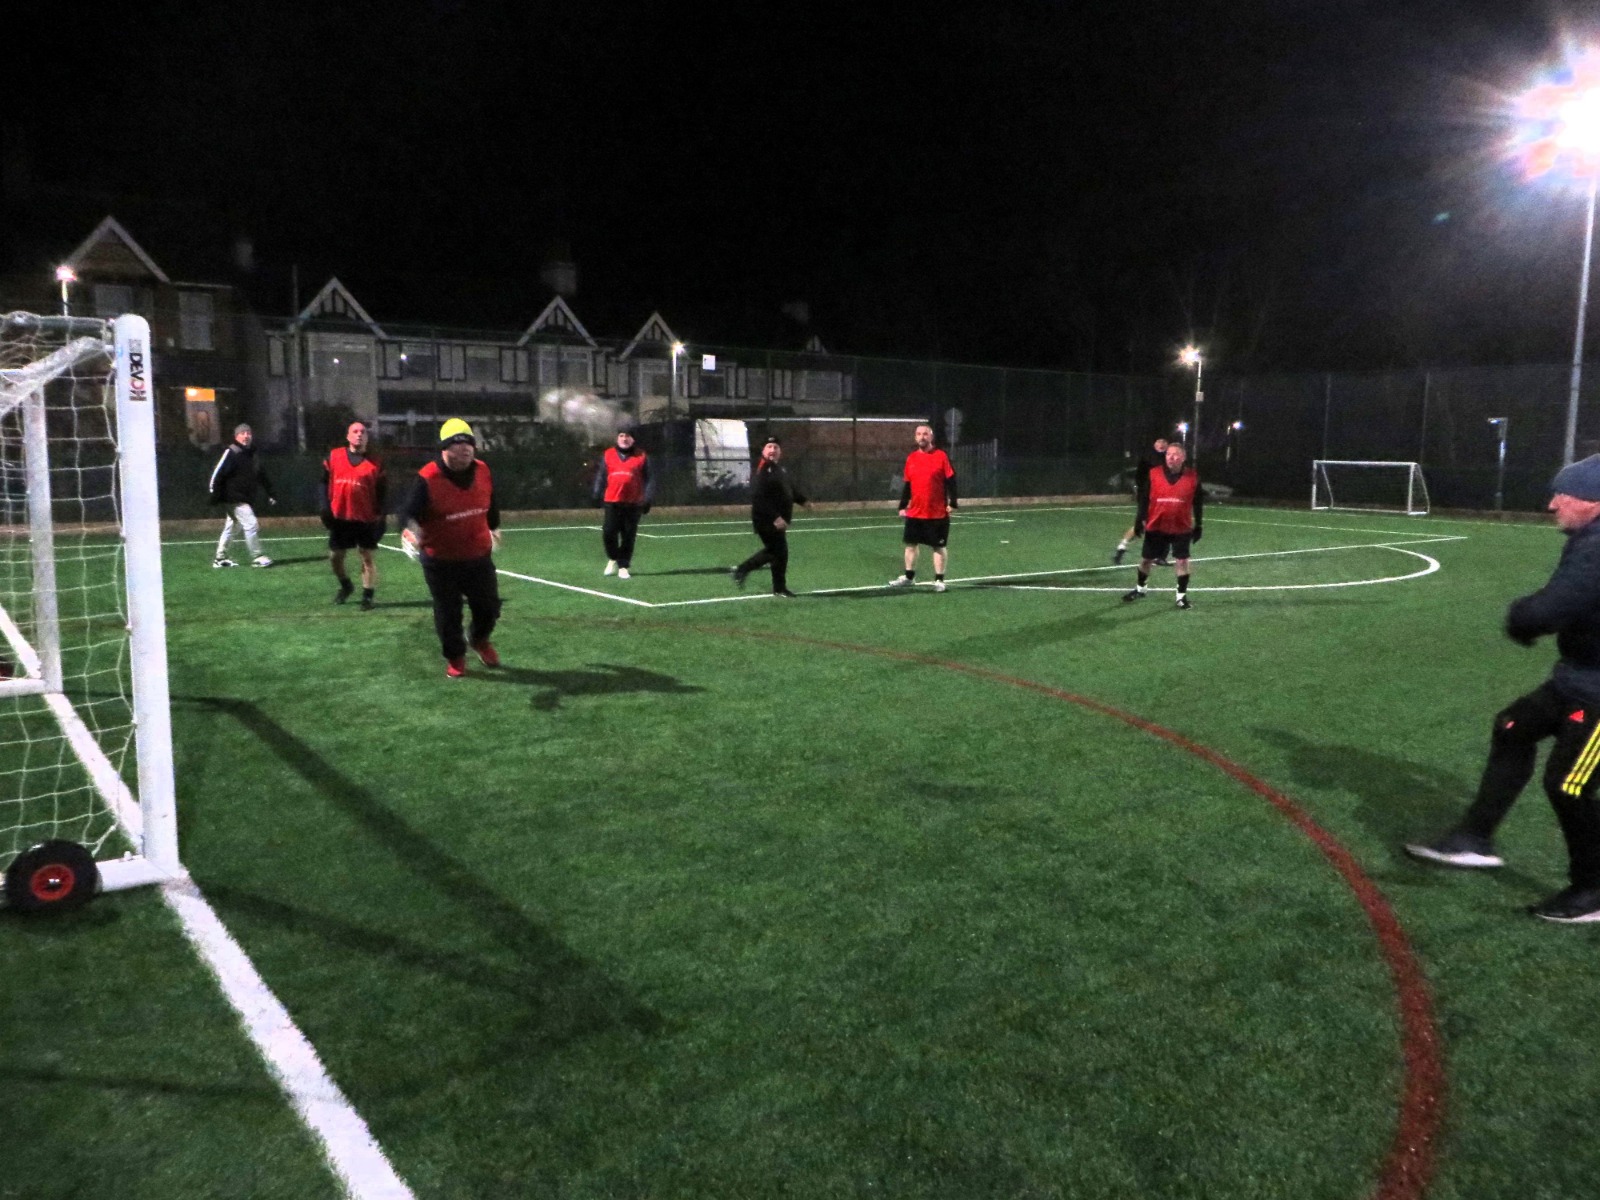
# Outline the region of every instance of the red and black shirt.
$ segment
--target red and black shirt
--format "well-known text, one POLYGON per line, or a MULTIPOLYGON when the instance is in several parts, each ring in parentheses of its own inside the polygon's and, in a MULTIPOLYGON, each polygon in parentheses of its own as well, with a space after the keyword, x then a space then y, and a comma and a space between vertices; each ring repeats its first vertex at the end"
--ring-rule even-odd
POLYGON ((603 492, 604 503, 642 504, 650 502, 653 489, 647 454, 635 449, 624 455, 615 446, 606 450, 594 486, 596 497, 603 492))
POLYGON ((954 469, 946 453, 940 449, 922 450, 917 448, 908 456, 903 472, 904 484, 900 506, 908 518, 927 519, 941 519, 949 515, 950 506, 957 502, 954 469))
POLYGON ((323 463, 328 512, 337 520, 370 523, 378 521, 385 512, 387 480, 381 463, 368 456, 353 456, 346 446, 332 449, 323 463))
POLYGON ((1140 484, 1140 511, 1144 516, 1145 532, 1173 535, 1190 534, 1200 528, 1203 512, 1204 494, 1196 471, 1186 468, 1176 475, 1171 474, 1164 465, 1151 469, 1140 484))
POLYGON ((488 557, 492 550, 491 532, 499 527, 500 517, 489 466, 477 459, 463 471, 450 471, 438 457, 421 469, 399 514, 402 522, 414 522, 421 529, 421 546, 423 558, 447 562, 466 561, 488 557))

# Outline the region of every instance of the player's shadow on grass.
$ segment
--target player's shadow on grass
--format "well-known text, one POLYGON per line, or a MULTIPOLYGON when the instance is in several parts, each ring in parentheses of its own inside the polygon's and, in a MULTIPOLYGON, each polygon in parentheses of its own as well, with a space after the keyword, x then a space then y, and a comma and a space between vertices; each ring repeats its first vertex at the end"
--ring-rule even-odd
POLYGON ((274 558, 271 569, 276 569, 289 566, 313 563, 327 564, 328 558, 326 554, 321 555, 289 557, 290 558, 274 558))
MULTIPOLYGON (((1288 753, 1288 768, 1295 784, 1315 789, 1344 791, 1359 797, 1353 815, 1390 848, 1392 862, 1410 869, 1418 866, 1402 851, 1405 842, 1430 841, 1454 826, 1475 794, 1477 780, 1355 746, 1316 743, 1288 730, 1258 727, 1253 731, 1264 741, 1288 753)), ((1537 879, 1512 869, 1479 872, 1521 889, 1539 890, 1537 879)), ((1536 780, 1522 797, 1523 802, 1544 803, 1536 780)))
POLYGON ((727 577, 732 570, 731 566, 687 568, 657 571, 641 571, 635 570, 631 573, 636 577, 646 576, 655 577, 684 576, 720 576, 727 577))
POLYGON ((1041 646, 1067 643, 1086 638, 1098 636, 1133 622, 1186 617, 1171 603, 1152 605, 1147 601, 1139 605, 1122 604, 1114 597, 1108 597, 1109 603, 1097 607, 1080 610, 1077 614, 1057 620, 1029 625, 1009 630, 976 635, 940 647, 940 654, 959 658, 963 661, 988 661, 988 656, 1036 649, 1041 646))
POLYGON ((477 677, 494 682, 515 684, 537 689, 531 701, 532 707, 544 711, 559 710, 563 697, 615 695, 624 693, 691 694, 703 692, 702 688, 684 683, 672 676, 629 666, 595 663, 587 669, 551 670, 511 667, 473 672, 477 677))
MULTIPOLYGON (((367 861, 368 878, 343 873, 364 858, 346 848, 337 856, 343 868, 327 869, 316 860, 317 846, 305 846, 306 856, 281 867, 282 893, 274 898, 201 878, 206 892, 231 919, 267 923, 318 944, 323 950, 305 958, 325 965, 334 954, 350 958, 351 990, 382 988, 385 1020, 341 1024, 346 1036, 363 1043, 359 1050, 343 1047, 359 1061, 384 1064, 362 1083, 395 1093, 435 1088, 443 1067, 453 1076, 474 1069, 532 1076, 563 1046, 618 1032, 650 1037, 662 1028, 662 1019, 594 964, 567 946, 492 885, 491 862, 460 860, 250 702, 224 697, 174 698, 192 712, 220 714, 238 722, 357 832, 385 852, 383 862, 367 861), (460 915, 455 923, 478 928, 464 940, 494 943, 490 949, 459 949, 443 938, 431 944, 383 926, 380 915, 361 921, 339 915, 341 894, 367 914, 385 911, 371 904, 371 890, 386 886, 404 892, 430 892, 450 900, 460 915), (415 1055, 418 1030, 429 1042, 426 1055, 415 1055), (298 901, 301 895, 315 899, 316 909, 298 901), (382 982, 357 982, 364 975, 382 982)), ((453 775, 437 764, 440 791, 473 791, 476 769, 453 775)), ((343 999, 324 995, 322 1021, 334 1021, 343 999)), ((428 900, 419 911, 437 912, 437 904, 428 900)))

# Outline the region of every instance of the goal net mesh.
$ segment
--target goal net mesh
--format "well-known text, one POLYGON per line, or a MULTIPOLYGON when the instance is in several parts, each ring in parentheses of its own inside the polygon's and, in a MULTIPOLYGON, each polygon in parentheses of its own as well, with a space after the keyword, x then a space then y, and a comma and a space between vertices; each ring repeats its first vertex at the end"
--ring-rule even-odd
POLYGON ((1425 516, 1430 511, 1428 492, 1419 463, 1345 460, 1315 460, 1313 466, 1312 507, 1315 511, 1343 509, 1425 516))
POLYGON ((0 646, 0 871, 28 847, 59 837, 82 843, 99 859, 127 848, 119 838, 114 793, 119 779, 133 786, 135 726, 130 679, 128 617, 125 601, 111 330, 88 321, 56 322, 12 313, 0 320, 0 646))

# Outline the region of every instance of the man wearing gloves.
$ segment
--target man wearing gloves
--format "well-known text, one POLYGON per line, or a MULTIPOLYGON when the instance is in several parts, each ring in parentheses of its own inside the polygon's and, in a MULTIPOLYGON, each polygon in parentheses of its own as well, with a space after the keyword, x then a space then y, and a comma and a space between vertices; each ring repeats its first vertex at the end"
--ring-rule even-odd
POLYGON ((434 621, 449 679, 466 675, 466 650, 470 646, 486 668, 501 665, 490 639, 501 609, 493 552, 500 544, 500 516, 488 465, 476 459, 476 439, 468 423, 456 417, 441 425, 439 455, 422 468, 399 511, 403 541, 420 559, 433 604, 434 621), (462 606, 464 600, 471 615, 470 628, 463 634, 462 606))
POLYGON ((1600 922, 1600 804, 1597 800, 1600 760, 1600 454, 1565 467, 1554 477, 1549 508, 1567 538, 1554 573, 1540 590, 1513 602, 1506 613, 1506 635, 1528 647, 1544 635, 1555 635, 1559 658, 1549 678, 1535 690, 1513 701, 1494 720, 1489 756, 1475 800, 1454 830, 1432 843, 1406 845, 1406 852, 1416 858, 1455 867, 1488 868, 1503 865, 1491 842, 1495 830, 1533 774, 1540 741, 1554 739, 1542 781, 1564 835, 1569 857, 1569 886, 1530 908, 1532 915, 1559 923, 1600 922))

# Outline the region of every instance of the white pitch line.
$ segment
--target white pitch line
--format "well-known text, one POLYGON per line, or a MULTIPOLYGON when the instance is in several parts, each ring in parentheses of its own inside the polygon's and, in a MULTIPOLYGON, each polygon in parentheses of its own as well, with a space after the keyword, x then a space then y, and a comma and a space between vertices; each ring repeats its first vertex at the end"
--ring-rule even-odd
POLYGON ((650 608, 659 606, 649 602, 605 592, 519 573, 497 567, 497 574, 511 578, 542 584, 555 588, 579 593, 632 605, 650 608))
MULTIPOLYGON (((1200 593, 1300 590, 1314 590, 1361 586, 1404 581, 1423 577, 1441 570, 1440 562, 1432 557, 1394 545, 1385 545, 1370 548, 1389 549, 1421 559, 1428 564, 1424 569, 1404 575, 1359 580, 1304 584, 1256 585, 1228 585, 1189 589, 1191 594, 1200 593)), ((1125 593, 1127 589, 1120 587, 1051 586, 1032 584, 1002 584, 1008 590, 1029 590, 1059 592, 1065 591, 1107 593, 1125 593)))
MULTIPOLYGON (((1428 544, 1444 541, 1466 540, 1464 536, 1441 535, 1407 541, 1331 546, 1190 559, 1194 563, 1215 562, 1348 550, 1397 548, 1401 545, 1428 544)), ((956 578, 950 579, 951 583, 999 582, 1015 579, 1025 579, 1110 571, 1127 571, 1128 565, 1111 564, 1086 567, 956 578)), ((884 588, 886 583, 853 587, 829 589, 815 594, 869 591, 884 588)))
MULTIPOLYGON (((804 525, 790 525, 786 532, 796 535, 865 531, 888 531, 902 529, 902 525, 898 522, 882 524, 819 528, 808 523, 804 525)), ((676 540, 719 537, 719 538, 751 536, 747 528, 740 530, 710 533, 654 534, 640 530, 637 536, 642 539, 647 538, 655 540, 676 540)), ((970 518, 966 523, 1014 524, 1014 521, 1002 518, 974 520, 970 518)))
POLYGON ((328 1162, 353 1200, 413 1200, 413 1193, 395 1171, 365 1123, 327 1073, 314 1048, 267 985, 247 955, 191 880, 180 880, 162 886, 164 899, 177 915, 188 938, 219 983, 228 1002, 238 1014, 248 1034, 305 1125, 321 1143, 328 1162))

